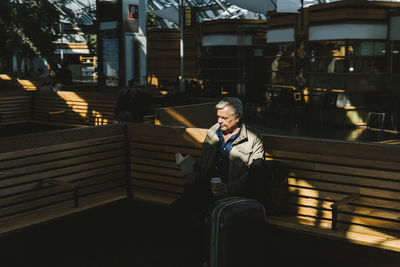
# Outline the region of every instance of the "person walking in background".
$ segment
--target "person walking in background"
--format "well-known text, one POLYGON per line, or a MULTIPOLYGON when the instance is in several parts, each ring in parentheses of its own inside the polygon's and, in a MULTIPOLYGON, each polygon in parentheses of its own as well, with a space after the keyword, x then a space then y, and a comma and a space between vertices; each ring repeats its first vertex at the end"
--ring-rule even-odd
POLYGON ((139 84, 136 80, 133 79, 129 81, 128 86, 120 90, 117 101, 116 107, 114 113, 116 123, 117 122, 143 122, 144 117, 147 112, 150 103, 147 94, 140 89, 139 84))

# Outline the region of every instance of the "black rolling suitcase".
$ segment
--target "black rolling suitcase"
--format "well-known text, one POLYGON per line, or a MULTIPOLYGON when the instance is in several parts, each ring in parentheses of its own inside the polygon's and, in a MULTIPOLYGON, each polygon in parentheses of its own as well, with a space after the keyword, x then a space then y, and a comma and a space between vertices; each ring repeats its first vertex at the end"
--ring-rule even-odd
POLYGON ((264 251, 265 234, 265 211, 263 206, 256 200, 238 197, 229 197, 218 200, 211 206, 206 219, 206 223, 207 229, 206 234, 208 239, 206 242, 206 253, 207 257, 204 266, 211 267, 232 267, 236 266, 247 267, 265 267, 264 251))

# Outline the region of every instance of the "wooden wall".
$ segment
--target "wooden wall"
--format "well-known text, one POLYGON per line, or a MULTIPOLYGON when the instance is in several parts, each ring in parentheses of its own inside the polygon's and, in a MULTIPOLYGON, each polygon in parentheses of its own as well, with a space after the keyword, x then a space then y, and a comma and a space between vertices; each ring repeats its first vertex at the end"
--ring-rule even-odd
MULTIPOLYGON (((148 55, 147 72, 149 77, 155 77, 159 80, 174 82, 175 83, 180 75, 180 34, 179 29, 154 29, 148 31, 148 55)), ((184 34, 184 55, 185 79, 192 79, 196 77, 196 55, 197 43, 196 45, 197 38, 195 29, 189 28, 191 29, 185 29, 184 34)))

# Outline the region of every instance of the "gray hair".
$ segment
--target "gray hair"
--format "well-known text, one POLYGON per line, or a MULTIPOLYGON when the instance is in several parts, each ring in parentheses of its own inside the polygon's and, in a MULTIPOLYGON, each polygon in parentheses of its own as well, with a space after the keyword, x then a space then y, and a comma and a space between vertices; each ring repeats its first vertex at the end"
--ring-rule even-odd
POLYGON ((225 108, 226 106, 230 106, 232 110, 232 114, 237 117, 240 118, 242 118, 243 112, 243 106, 241 100, 237 98, 233 97, 226 97, 222 99, 215 107, 217 110, 225 108))

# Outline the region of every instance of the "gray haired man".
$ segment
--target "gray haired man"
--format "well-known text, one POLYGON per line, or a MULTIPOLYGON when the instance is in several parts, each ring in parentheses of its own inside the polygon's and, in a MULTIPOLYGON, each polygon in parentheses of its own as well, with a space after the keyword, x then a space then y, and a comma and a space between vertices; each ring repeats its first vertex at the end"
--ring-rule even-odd
POLYGON ((218 197, 225 196, 237 196, 245 193, 249 167, 257 159, 264 158, 264 149, 262 140, 259 134, 251 130, 242 122, 243 112, 243 107, 242 103, 238 98, 230 97, 226 97, 219 102, 216 106, 218 122, 207 130, 206 137, 203 144, 201 156, 199 161, 195 168, 195 172, 196 184, 200 185, 204 188, 209 188, 209 183, 211 177, 220 177, 223 182, 218 185, 214 196, 218 197))

